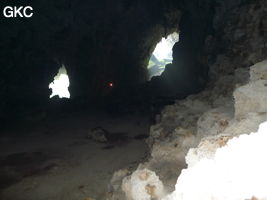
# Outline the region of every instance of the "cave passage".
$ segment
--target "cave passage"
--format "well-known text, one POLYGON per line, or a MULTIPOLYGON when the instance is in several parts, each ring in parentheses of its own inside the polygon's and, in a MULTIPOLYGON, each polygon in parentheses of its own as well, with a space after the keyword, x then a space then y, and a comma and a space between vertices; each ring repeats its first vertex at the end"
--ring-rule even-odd
POLYGON ((148 69, 148 75, 150 80, 153 76, 159 76, 164 71, 165 67, 165 65, 172 62, 173 59, 172 52, 173 54, 172 49, 175 43, 179 41, 179 35, 177 32, 173 32, 173 33, 167 36, 167 38, 163 37, 159 43, 156 46, 152 54, 147 67, 148 69))
POLYGON ((70 98, 70 93, 68 89, 69 85, 70 85, 69 78, 67 74, 67 71, 64 65, 62 65, 58 72, 58 74, 54 77, 54 81, 49 84, 49 88, 52 89, 52 94, 50 95, 50 99, 51 98, 57 95, 60 97, 58 98, 70 98))

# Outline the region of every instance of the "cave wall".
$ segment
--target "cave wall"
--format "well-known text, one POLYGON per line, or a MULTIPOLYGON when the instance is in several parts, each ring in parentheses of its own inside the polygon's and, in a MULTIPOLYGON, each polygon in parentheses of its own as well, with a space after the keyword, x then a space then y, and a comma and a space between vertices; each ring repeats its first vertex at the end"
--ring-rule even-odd
MULTIPOLYGON (((82 1, 76 2, 68 0, 50 1, 32 1, 28 0, 19 5, 32 5, 34 9, 34 16, 28 19, 14 18, 1 20, 1 31, 0 35, 1 43, 1 88, 1 110, 5 109, 7 114, 12 107, 28 107, 39 106, 46 103, 49 94, 48 85, 52 80, 61 64, 65 63, 70 79, 71 85, 70 90, 72 98, 79 97, 90 97, 105 94, 108 81, 114 81, 116 86, 145 81, 146 77, 146 70, 145 65, 153 48, 163 35, 177 28, 181 13, 171 7, 172 2, 158 0, 154 1, 138 1, 118 0, 110 2, 106 0, 98 1, 82 1)), ((16 2, 4 1, 0 5, 2 10, 7 5, 18 5, 16 2)))
MULTIPOLYGON (((209 190, 205 194, 209 194, 211 181, 203 187, 203 178, 209 178, 209 171, 206 173, 191 173, 192 168, 202 159, 213 159, 218 148, 227 145, 228 140, 239 135, 257 131, 259 124, 267 120, 266 109, 266 85, 265 87, 267 65, 266 36, 267 32, 266 13, 267 4, 265 0, 237 1, 216 1, 214 6, 213 31, 205 37, 203 50, 200 61, 206 62, 209 68, 209 80, 205 89, 198 93, 181 100, 176 100, 174 104, 164 107, 163 111, 156 117, 156 123, 150 127, 150 136, 146 141, 150 148, 150 155, 145 162, 139 164, 136 170, 123 169, 115 172, 110 182, 108 199, 112 200, 119 199, 140 199, 138 195, 150 199, 160 198, 167 193, 173 192, 178 178, 178 183, 183 181, 187 187, 177 184, 175 196, 165 199, 198 199, 205 189, 209 190), (153 195, 147 191, 148 182, 154 188, 153 195), (141 178, 140 174, 149 174, 145 180, 141 178), (187 173, 193 175, 190 177, 183 177, 187 173), (200 182, 196 181, 198 174, 200 182), (179 180, 180 173, 183 174, 179 180)), ((213 192, 207 199, 216 198, 213 192)), ((230 190, 225 192, 226 196, 230 194, 230 190)), ((228 170, 232 170, 231 165, 228 170)))
MULTIPOLYGON (((122 0, 111 1, 104 0, 82 1, 76 2, 68 0, 50 1, 34 1, 26 0, 22 5, 31 5, 34 9, 34 17, 29 19, 2 19, 0 36, 1 40, 1 85, 0 89, 2 117, 9 114, 30 108, 42 109, 47 104, 49 93, 48 86, 62 63, 66 66, 70 80, 70 91, 72 99, 83 99, 88 102, 93 97, 105 95, 109 90, 106 83, 113 81, 116 87, 126 87, 145 81, 147 77, 146 65, 155 46, 161 38, 176 30, 180 31, 180 41, 175 45, 173 55, 174 59, 173 64, 168 66, 162 76, 149 83, 150 87, 160 95, 186 95, 195 92, 204 87, 208 69, 206 64, 207 56, 202 53, 207 35, 212 34, 212 26, 214 3, 210 0, 195 0, 187 1, 181 0, 177 1, 171 0, 166 1, 160 0, 153 1, 149 0, 145 1, 138 0, 134 1, 122 0)), ((17 5, 10 2, 1 2, 1 8, 7 5, 17 5)))
POLYGON ((215 82, 222 75, 229 73, 233 73, 234 69, 238 68, 241 64, 244 69, 260 61, 266 57, 266 10, 266 1, 260 0, 255 1, 245 0, 232 1, 228 0, 225 1, 217 0, 215 1, 189 1, 184 4, 184 13, 180 21, 179 28, 181 32, 180 37, 180 41, 174 47, 174 59, 172 65, 167 68, 162 78, 165 83, 169 82, 169 88, 172 88, 177 97, 182 96, 186 96, 198 92, 212 82, 215 82), (219 64, 222 62, 227 63, 228 65, 219 64))
POLYGON ((204 0, 194 0, 190 1, 180 1, 175 5, 183 12, 179 24, 179 42, 174 45, 173 50, 173 62, 167 65, 166 66, 165 70, 160 77, 153 77, 150 85, 154 93, 159 96, 170 96, 176 98, 183 98, 191 94, 198 92, 204 88, 208 80, 208 66, 207 64, 208 56, 205 52, 205 41, 207 36, 214 33, 213 23, 215 3, 214 1, 204 0))
POLYGON ((267 30, 267 26, 266 22, 267 18, 266 11, 267 3, 263 0, 251 1, 247 0, 234 1, 236 2, 228 1, 218 1, 216 9, 217 14, 213 22, 215 30, 215 35, 207 40, 206 48, 210 56, 210 65, 212 65, 210 72, 210 76, 213 81, 217 79, 220 75, 231 74, 238 66, 240 67, 247 68, 256 63, 261 61, 267 57, 266 45, 267 39, 266 34, 267 30), (219 65, 218 62, 223 62, 224 64, 219 65))

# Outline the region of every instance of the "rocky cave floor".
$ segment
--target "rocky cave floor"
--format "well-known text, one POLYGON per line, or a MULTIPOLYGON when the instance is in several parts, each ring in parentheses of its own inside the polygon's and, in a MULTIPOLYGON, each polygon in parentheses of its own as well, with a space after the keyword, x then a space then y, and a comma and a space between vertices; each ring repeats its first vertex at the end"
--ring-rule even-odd
POLYGON ((109 182, 114 172, 122 168, 135 169, 138 164, 145 159, 148 153, 148 148, 143 137, 149 134, 150 121, 148 116, 137 114, 115 117, 102 113, 83 115, 79 114, 69 116, 65 115, 52 119, 43 120, 38 122, 34 121, 15 126, 0 137, 0 199, 7 200, 69 200, 103 199, 106 194, 109 182), (108 131, 109 139, 107 143, 101 143, 89 138, 90 131, 96 127, 101 127, 108 131))

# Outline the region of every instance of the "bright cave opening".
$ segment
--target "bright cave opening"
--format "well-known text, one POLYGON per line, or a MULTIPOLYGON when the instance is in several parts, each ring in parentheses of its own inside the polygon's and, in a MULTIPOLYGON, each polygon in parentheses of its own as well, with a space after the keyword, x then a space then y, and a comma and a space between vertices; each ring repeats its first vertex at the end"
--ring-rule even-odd
POLYGON ((54 78, 53 83, 52 81, 49 85, 49 88, 52 89, 52 95, 51 93, 50 98, 54 97, 54 96, 58 95, 59 98, 70 98, 70 93, 68 89, 69 85, 70 85, 69 78, 67 74, 67 71, 64 65, 62 65, 59 69, 58 73, 54 78))
POLYGON ((173 59, 172 52, 173 47, 175 43, 179 41, 179 34, 176 32, 175 32, 165 37, 167 38, 163 37, 161 40, 156 46, 156 47, 153 52, 149 61, 149 63, 147 67, 148 69, 148 74, 150 80, 153 76, 159 76, 164 71, 166 64, 171 63, 173 59))

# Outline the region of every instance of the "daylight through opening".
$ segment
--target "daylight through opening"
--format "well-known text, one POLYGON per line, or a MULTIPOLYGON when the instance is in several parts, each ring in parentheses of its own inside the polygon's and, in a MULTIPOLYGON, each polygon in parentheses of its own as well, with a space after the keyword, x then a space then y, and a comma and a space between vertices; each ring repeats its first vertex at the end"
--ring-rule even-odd
POLYGON ((70 98, 70 94, 68 88, 70 84, 68 74, 67 76, 67 71, 64 65, 62 65, 62 66, 59 70, 57 75, 54 77, 54 81, 49 84, 49 88, 52 89, 52 95, 51 93, 50 98, 54 97, 54 96, 58 95, 59 98, 70 98))
POLYGON ((166 38, 164 36, 159 43, 157 45, 149 61, 148 68, 147 66, 148 70, 149 79, 150 79, 154 76, 159 76, 164 71, 165 67, 166 64, 171 63, 173 59, 172 54, 172 49, 175 43, 179 41, 179 34, 176 32, 175 32, 171 34, 166 38))

